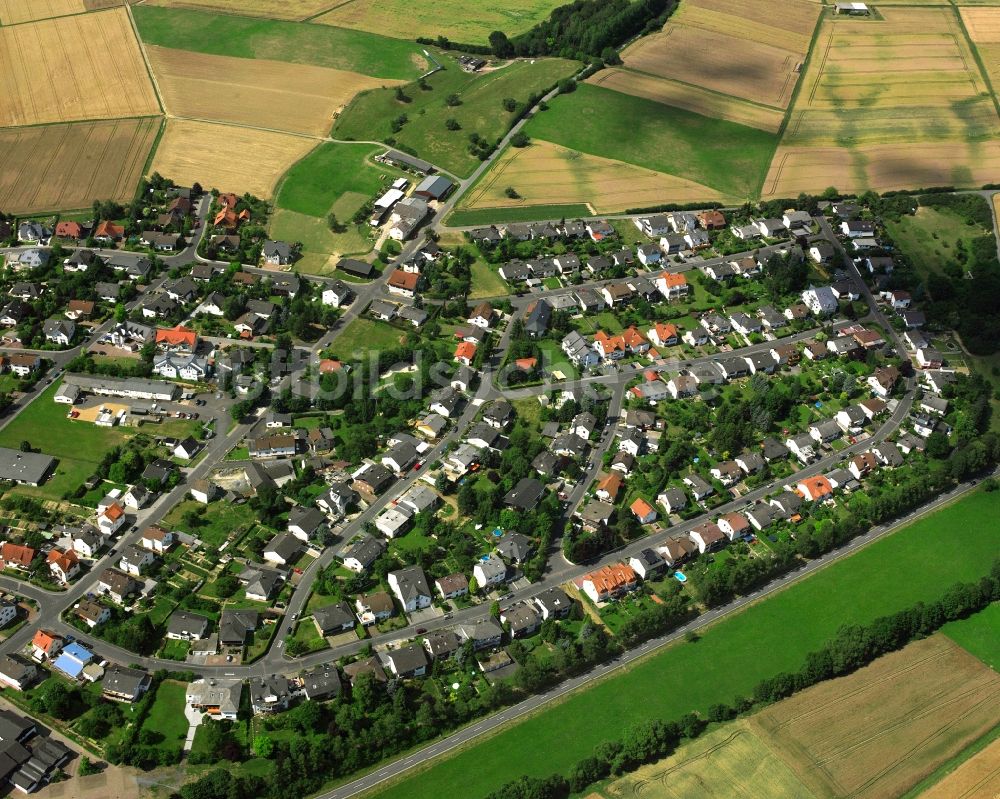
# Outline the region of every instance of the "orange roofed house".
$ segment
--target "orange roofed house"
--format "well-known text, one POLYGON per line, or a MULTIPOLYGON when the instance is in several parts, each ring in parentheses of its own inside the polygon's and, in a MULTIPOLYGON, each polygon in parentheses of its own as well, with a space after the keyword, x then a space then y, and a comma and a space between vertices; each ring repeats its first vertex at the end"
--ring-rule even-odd
POLYGON ((595 602, 603 602, 618 597, 635 589, 638 582, 635 571, 628 565, 621 563, 616 563, 587 574, 581 579, 580 588, 595 602))
POLYGON ((47 561, 53 577, 60 583, 65 584, 74 578, 79 573, 80 569, 79 559, 74 550, 67 550, 65 553, 57 549, 52 549, 48 554, 47 561))
POLYGON ((172 328, 157 328, 155 341, 158 349, 162 349, 174 351, 196 352, 198 344, 198 337, 196 331, 179 324, 172 328))
POLYGON ((43 629, 38 629, 35 634, 32 641, 32 655, 35 660, 40 661, 47 659, 51 660, 56 656, 62 647, 63 643, 63 638, 57 634, 43 629))
POLYGON ((467 366, 471 366, 472 362, 475 357, 477 349, 475 343, 463 341, 457 345, 453 359, 467 366))
POLYGON ((415 296, 420 279, 420 274, 417 272, 407 272, 397 268, 389 277, 387 284, 389 292, 401 296, 411 298, 415 296))
POLYGON ((678 328, 673 323, 657 323, 654 327, 647 331, 648 338, 658 347, 672 346, 678 344, 679 334, 678 328))
POLYGON ((802 494, 803 498, 809 501, 818 501, 826 499, 833 496, 833 490, 829 481, 826 477, 819 475, 802 480, 797 485, 798 491, 802 494))
POLYGON ((654 508, 645 500, 641 498, 637 498, 630 507, 632 513, 641 524, 649 524, 656 520, 657 514, 654 508))
POLYGON ((688 282, 684 274, 667 272, 663 272, 654 282, 657 288, 664 297, 668 300, 672 300, 687 296, 689 289, 688 282))
POLYGON ((109 221, 103 221, 98 224, 93 233, 93 237, 96 241, 107 242, 117 241, 123 238, 125 232, 124 227, 109 221))
POLYGON ((0 568, 12 568, 22 570, 27 570, 30 566, 36 555, 36 551, 31 547, 19 545, 13 543, 5 542, 0 547, 0 568))
POLYGON ((603 358, 617 360, 628 354, 639 354, 647 352, 650 347, 650 343, 634 326, 630 326, 620 334, 611 336, 602 330, 597 332, 594 337, 594 347, 603 358))

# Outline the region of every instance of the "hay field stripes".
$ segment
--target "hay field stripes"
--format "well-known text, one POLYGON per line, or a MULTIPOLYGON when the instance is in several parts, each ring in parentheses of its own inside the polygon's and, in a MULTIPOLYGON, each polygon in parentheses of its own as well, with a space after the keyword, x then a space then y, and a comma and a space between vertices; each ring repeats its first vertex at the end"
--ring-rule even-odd
POLYGON ((724 796, 728 799, 811 799, 812 795, 791 770, 760 736, 756 735, 744 719, 726 725, 682 746, 673 754, 659 761, 642 766, 633 773, 614 780, 602 792, 609 799, 707 799, 724 796))
POLYGON ((541 140, 536 140, 526 148, 510 148, 501 155, 492 168, 464 197, 461 206, 466 209, 522 207, 526 205, 547 205, 588 204, 599 214, 659 202, 687 202, 726 200, 717 190, 684 178, 643 168, 632 164, 583 153, 541 140), (521 198, 509 198, 504 194, 507 186, 515 188, 521 198))
POLYGON ((920 794, 920 799, 986 799, 1000 795, 1000 739, 997 739, 960 765, 927 790, 920 794))
POLYGON ((785 116, 782 110, 735 97, 703 87, 676 80, 655 76, 625 68, 611 67, 600 71, 588 78, 587 82, 623 93, 651 100, 666 105, 680 108, 709 117, 716 117, 774 133, 779 132, 785 116))
POLYGON ((10 99, 0 105, 0 126, 7 126, 159 114, 160 108, 125 9, 115 9, 0 28, 0 94, 10 99))
POLYGON ((804 191, 817 191, 834 184, 840 191, 858 193, 868 190, 881 191, 950 185, 961 186, 977 186, 994 181, 1000 170, 1000 140, 982 142, 927 142, 864 144, 853 147, 779 146, 763 186, 764 197, 790 197, 804 191))
POLYGON ((208 11, 292 21, 305 21, 327 12, 334 4, 333 0, 254 0, 250 4, 244 0, 144 0, 147 5, 208 11))
POLYGON ((238 123, 260 128, 324 136, 331 127, 335 111, 345 106, 358 92, 375 88, 398 85, 403 81, 373 78, 357 73, 323 67, 262 59, 248 59, 199 53, 147 45, 145 50, 168 116, 238 123))
POLYGON ((858 797, 899 795, 992 728, 1000 711, 1000 676, 941 635, 913 643, 848 676, 820 684, 760 712, 750 723, 817 794, 858 797))
POLYGON ((29 213, 86 208, 96 199, 129 200, 132 196, 162 122, 161 116, 136 119, 73 123, 0 130, 0 207, 15 213, 29 213))
POLYGON ((291 165, 299 160, 315 147, 317 138, 304 135, 260 130, 244 126, 173 118, 167 120, 166 128, 149 169, 171 177, 182 184, 198 181, 204 186, 217 188, 221 191, 250 192, 264 198, 272 196, 276 184, 291 165), (236 157, 206 159, 205 154, 216 152, 222 146, 236 157))
MULTIPOLYGON (((872 38, 868 61, 855 55, 864 51, 865 45, 859 43, 857 30, 848 33, 836 30, 858 22, 829 20, 823 27, 819 38, 826 39, 812 52, 816 63, 811 65, 805 80, 808 86, 810 76, 815 76, 808 91, 799 95, 807 97, 809 106, 817 106, 819 99, 818 94, 830 72, 839 69, 840 65, 834 66, 833 50, 848 50, 851 55, 845 60, 857 62, 871 69, 858 69, 856 64, 851 64, 847 75, 880 73, 877 80, 884 83, 886 62, 891 58, 906 61, 904 80, 911 85, 915 79, 912 68, 915 60, 925 68, 915 71, 935 74, 941 66, 949 66, 949 71, 960 71, 968 82, 972 94, 984 93, 986 89, 974 58, 956 21, 952 21, 952 30, 944 32, 906 31, 910 41, 901 41, 900 32, 881 31, 877 28, 863 32, 872 38), (927 46, 951 49, 950 65, 932 64, 926 54, 914 59, 914 49, 921 54, 927 53, 927 46), (886 47, 880 40, 886 36, 892 36, 892 44, 886 47)), ((879 22, 867 22, 862 24, 879 25, 879 22)))
POLYGON ((769 43, 749 41, 729 34, 681 24, 668 24, 663 31, 640 39, 623 52, 624 65, 628 68, 655 76, 679 80, 739 98, 782 109, 787 106, 799 76, 794 68, 803 55, 769 43), (738 75, 734 72, 735 61, 742 67, 738 75))

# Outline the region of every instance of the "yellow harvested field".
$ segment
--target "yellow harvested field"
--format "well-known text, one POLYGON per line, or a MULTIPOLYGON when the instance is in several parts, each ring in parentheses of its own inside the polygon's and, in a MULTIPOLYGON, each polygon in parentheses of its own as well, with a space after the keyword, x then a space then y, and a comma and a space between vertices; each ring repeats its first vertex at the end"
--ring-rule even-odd
POLYGON ((249 59, 205 54, 147 45, 147 53, 168 115, 234 123, 292 132, 326 135, 332 125, 334 113, 348 103, 360 91, 403 83, 399 81, 378 79, 347 71, 261 59, 249 59))
POLYGON ((12 213, 32 213, 60 209, 89 208, 95 199, 131 200, 161 123, 159 116, 142 119, 113 120, 15 128, 0 130, 0 208, 12 213))
POLYGON ((262 198, 270 197, 278 180, 291 165, 317 145, 314 138, 284 133, 264 131, 229 125, 178 119, 169 119, 155 155, 151 169, 184 185, 199 181, 204 187, 239 193, 250 192, 262 198))
POLYGON ((763 41, 779 47, 800 53, 803 57, 808 50, 814 28, 821 13, 822 5, 804 0, 784 0, 780 6, 780 13, 776 13, 773 0, 684 0, 667 25, 680 24, 731 35, 753 41, 763 41))
POLYGON ((961 8, 960 12, 964 23, 969 34, 978 51, 983 64, 995 88, 1000 80, 1000 7, 980 7, 978 8, 961 8))
POLYGON ((443 36, 457 42, 486 43, 491 32, 501 30, 512 36, 530 28, 547 17, 553 8, 562 5, 561 0, 493 0, 487 3, 468 4, 462 0, 336 0, 327 4, 330 10, 313 20, 318 23, 371 32, 392 37, 410 40, 422 36, 432 38, 443 36))
POLYGON ((720 118, 774 133, 778 131, 784 116, 780 110, 755 104, 688 84, 618 68, 608 68, 600 71, 588 78, 587 82, 627 94, 643 98, 710 117, 720 118))
POLYGON ((929 789, 920 795, 920 799, 996 799, 1000 794, 1000 739, 994 741, 981 751, 977 753, 929 789))
MULTIPOLYGON (((1000 162, 1000 121, 987 84, 965 36, 955 7, 887 7, 879 9, 880 18, 859 20, 829 15, 823 20, 809 64, 763 188, 763 195, 783 197, 833 186, 842 191, 884 190, 948 185, 975 186, 994 181, 1000 162)), ((992 59, 993 68, 1000 68, 1000 46, 992 59)), ((991 62, 988 50, 982 54, 988 66, 991 62)))
POLYGON ((750 730, 746 722, 740 721, 716 729, 681 747, 671 756, 645 766, 611 783, 603 792, 607 799, 751 799, 807 799, 811 794, 785 763, 750 730))
POLYGON ((833 186, 842 192, 857 193, 870 189, 878 192, 908 188, 926 188, 938 186, 978 186, 995 181, 1000 171, 1000 140, 981 142, 950 141, 945 144, 928 142, 879 144, 865 144, 854 147, 811 147, 779 146, 761 191, 765 197, 792 197, 803 191, 814 192, 833 186))
POLYGON ((815 796, 866 799, 899 796, 994 727, 1000 714, 1000 675, 941 635, 911 644, 846 677, 823 682, 770 707, 748 719, 752 728, 772 750, 776 751, 815 796))
POLYGON ((618 161, 585 154, 540 140, 535 140, 526 148, 510 148, 504 152, 484 179, 470 190, 462 202, 463 208, 505 208, 532 205, 572 204, 577 203, 589 204, 598 213, 618 211, 631 207, 674 202, 683 203, 726 199, 715 190, 692 181, 618 161), (508 198, 505 194, 507 187, 513 187, 519 195, 519 199, 508 198))
POLYGON ((159 114, 160 109, 125 8, 40 21, 0 29, 0 108, 0 126, 5 126, 159 114))
POLYGON ((977 7, 973 8, 965 7, 960 9, 960 14, 972 41, 976 44, 1000 43, 1000 8, 992 7, 977 7))
POLYGON ((996 136, 998 119, 992 99, 963 33, 954 8, 889 8, 882 12, 882 20, 863 20, 829 17, 823 23, 810 64, 788 124, 783 144, 848 145, 861 142, 907 142, 948 139, 973 140, 996 136))
POLYGON ((778 108, 784 108, 790 100, 798 75, 795 69, 801 58, 797 53, 768 44, 746 40, 732 35, 669 22, 662 32, 641 38, 625 50, 623 57, 625 67, 659 77, 669 78, 778 108))
POLYGON ((145 0, 148 5, 179 8, 185 8, 208 11, 218 11, 246 16, 256 16, 287 20, 301 20, 321 12, 332 5, 331 0, 254 0, 250 3, 245 0, 145 0))
POLYGON ((4 25, 12 25, 35 20, 80 13, 87 10, 83 0, 0 0, 0 22, 4 25))

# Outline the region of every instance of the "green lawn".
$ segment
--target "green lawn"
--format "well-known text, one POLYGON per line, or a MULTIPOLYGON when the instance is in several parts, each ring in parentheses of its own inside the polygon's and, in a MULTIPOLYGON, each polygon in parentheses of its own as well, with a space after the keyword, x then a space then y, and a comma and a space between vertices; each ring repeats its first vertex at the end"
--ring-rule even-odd
POLYGON ((379 350, 400 345, 399 341, 402 331, 384 322, 363 318, 358 318, 351 322, 337 338, 331 348, 331 356, 343 360, 348 360, 358 357, 364 357, 365 353, 374 350, 379 350))
POLYGON ((299 621, 292 637, 294 640, 302 642, 304 645, 303 653, 309 653, 319 651, 328 648, 327 640, 320 636, 314 623, 310 617, 299 621))
POLYGON ((990 666, 995 670, 1000 670, 1000 603, 994 602, 989 607, 967 619, 949 623, 942 628, 942 632, 955 642, 990 666))
POLYGON ((741 199, 758 194, 778 141, 776 135, 723 120, 711 118, 584 83, 572 93, 555 98, 547 111, 537 114, 524 129, 531 136, 590 154, 619 160, 699 182, 732 197, 741 199))
POLYGON ((296 241, 302 243, 302 258, 295 263, 296 271, 305 274, 328 274, 333 272, 337 261, 344 256, 364 256, 372 251, 374 242, 373 229, 366 223, 357 226, 349 222, 354 213, 370 197, 356 192, 346 192, 334 203, 334 207, 354 205, 344 213, 337 213, 338 220, 347 228, 342 232, 332 233, 325 217, 313 216, 280 208, 271 216, 269 232, 272 238, 287 241, 296 241))
POLYGON ((949 211, 921 206, 914 215, 903 215, 897 220, 886 220, 886 225, 895 243, 910 259, 922 278, 935 273, 942 274, 944 264, 956 263, 956 242, 960 240, 967 247, 973 239, 991 233, 975 225, 969 225, 958 215, 949 211))
POLYGON ((143 728, 157 732, 163 736, 163 740, 157 744, 158 748, 178 751, 182 748, 188 729, 188 723, 184 715, 186 684, 172 680, 164 680, 158 687, 153 705, 143 724, 143 728))
POLYGON ((164 523, 170 529, 179 530, 197 536, 210 548, 218 548, 235 529, 249 527, 257 520, 252 508, 247 504, 234 505, 221 502, 212 503, 207 506, 190 499, 186 499, 176 505, 164 519, 164 523), (183 519, 190 510, 199 513, 200 523, 196 525, 190 525, 183 519))
POLYGON ((414 43, 347 29, 166 7, 134 6, 133 12, 141 38, 148 44, 232 57, 268 59, 348 70, 380 78, 412 80, 424 71, 420 47, 414 43))
POLYGON ((377 793, 383 798, 434 799, 460 783, 466 795, 481 796, 520 774, 546 775, 556 770, 565 772, 600 741, 618 739, 629 725, 648 718, 678 719, 685 711, 705 711, 710 704, 749 694, 760 678, 799 668, 806 653, 815 649, 844 623, 862 623, 923 600, 936 600, 954 581, 978 579, 987 571, 1000 548, 1000 530, 993 521, 1000 506, 999 494, 979 492, 836 563, 784 591, 705 630, 698 641, 676 643, 619 676, 602 681, 519 724, 508 726, 504 731, 377 793), (600 725, 581 724, 580 719, 601 718, 600 725), (954 531, 961 531, 959 546, 954 531))
MULTIPOLYGON (((28 441, 33 448, 58 459, 54 473, 37 492, 45 495, 58 497, 68 490, 74 490, 93 473, 104 454, 133 434, 132 429, 99 427, 91 423, 67 418, 67 406, 55 403, 52 399, 60 384, 53 384, 43 392, 0 432, 0 446, 18 449, 22 441, 28 441)), ((25 488, 29 493, 37 490, 25 488)))
POLYGON ((166 639, 159 654, 159 657, 180 661, 185 661, 190 648, 190 643, 182 640, 166 639))
POLYGON ((333 143, 322 143, 288 170, 277 189, 275 203, 278 208, 315 217, 321 217, 325 226, 326 217, 338 200, 347 192, 354 193, 354 207, 339 207, 338 219, 346 225, 353 214, 366 200, 375 198, 391 181, 403 173, 384 165, 371 163, 368 159, 381 150, 370 145, 333 143))
POLYGON ((518 60, 497 70, 478 73, 467 73, 452 64, 426 79, 426 91, 414 83, 403 88, 407 101, 397 100, 395 88, 378 89, 360 94, 339 117, 332 132, 335 138, 365 140, 394 138, 402 145, 413 149, 421 157, 454 174, 466 177, 480 164, 479 158, 469 153, 469 135, 475 133, 492 142, 506 133, 518 112, 505 110, 503 100, 510 98, 523 105, 534 94, 541 93, 577 70, 579 63, 565 59, 518 60), (392 121, 405 114, 408 120, 399 132, 392 131, 392 121), (447 119, 456 119, 461 129, 447 130, 447 119), (454 94, 458 96, 461 104, 450 106, 445 100, 454 94))
POLYGON ((470 268, 471 276, 471 287, 468 299, 475 299, 485 297, 505 295, 511 293, 509 284, 501 278, 495 269, 483 261, 477 259, 470 268))
POLYGON ((501 222, 518 222, 561 219, 592 216, 592 211, 584 204, 568 204, 566 205, 535 205, 504 208, 460 209, 453 211, 446 220, 447 224, 454 227, 485 225, 501 222))

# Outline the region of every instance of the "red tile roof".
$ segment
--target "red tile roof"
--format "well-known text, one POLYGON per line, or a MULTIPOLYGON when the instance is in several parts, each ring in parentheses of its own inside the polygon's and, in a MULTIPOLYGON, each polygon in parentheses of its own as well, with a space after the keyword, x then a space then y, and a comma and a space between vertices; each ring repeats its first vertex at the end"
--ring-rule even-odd
POLYGON ((405 272, 397 268, 389 277, 387 285, 409 291, 415 291, 420 277, 419 273, 405 272))
POLYGON ((5 542, 0 547, 0 559, 7 563, 12 563, 24 567, 28 567, 34 558, 36 553, 34 549, 30 547, 5 542))
POLYGON ((475 356, 476 352, 476 345, 473 343, 464 341, 459 343, 456 348, 454 357, 457 359, 459 358, 466 359, 471 361, 475 356))
POLYGON ((185 344, 193 348, 197 345, 197 332, 179 324, 173 328, 157 328, 156 335, 156 344, 165 343, 171 346, 177 346, 185 344))

